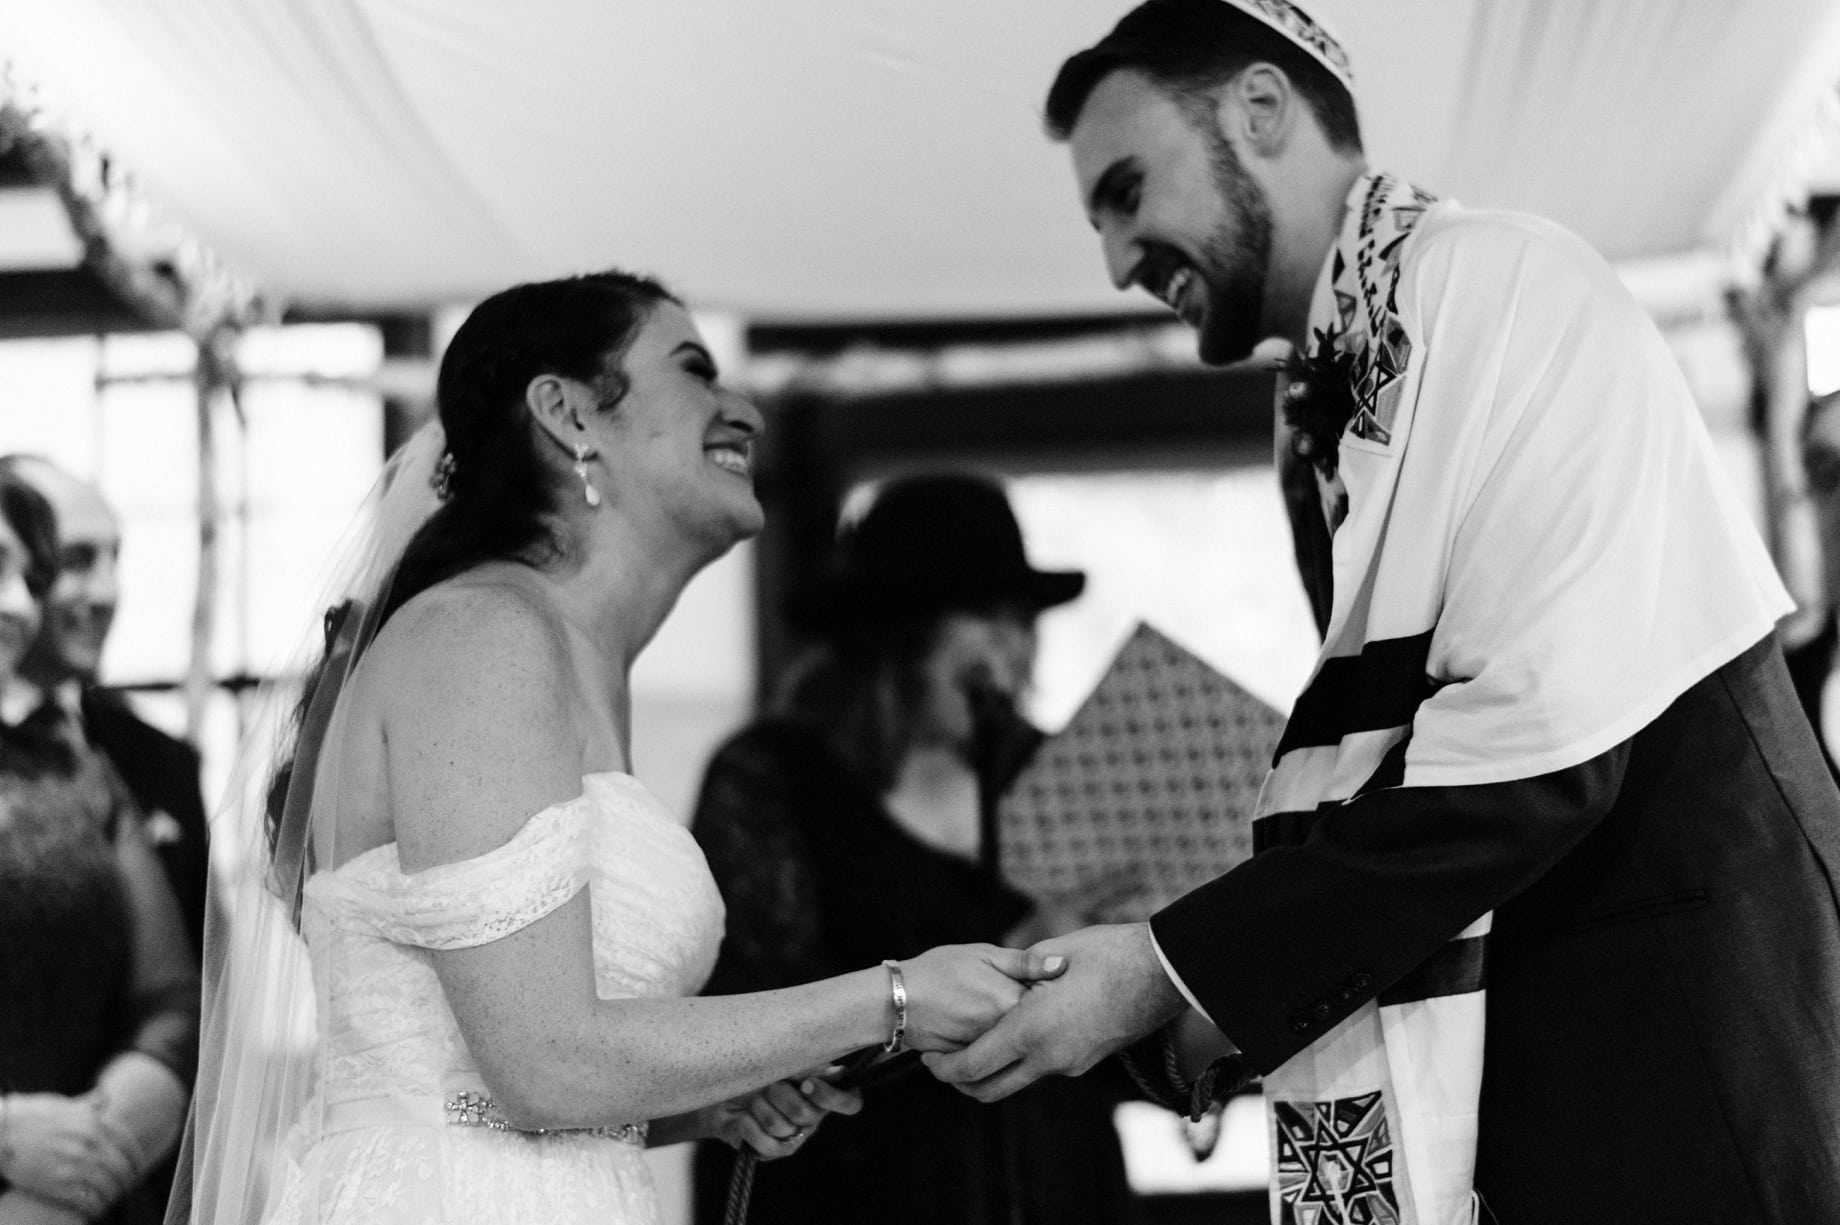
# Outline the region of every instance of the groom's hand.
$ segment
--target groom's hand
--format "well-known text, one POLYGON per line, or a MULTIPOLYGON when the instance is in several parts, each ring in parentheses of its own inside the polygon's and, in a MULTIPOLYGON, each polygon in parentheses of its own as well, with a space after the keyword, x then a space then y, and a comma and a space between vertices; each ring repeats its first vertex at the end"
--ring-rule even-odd
POLYGON ((1167 1022, 1187 1006, 1155 955, 1147 923, 1090 927, 1028 949, 1030 960, 1065 957, 1065 969, 1057 978, 1032 985, 1013 1009, 979 1039, 961 1051, 927 1054, 924 1061, 939 1079, 984 1102, 1004 1098, 1047 1074, 1078 1075, 1123 1045, 1167 1022))
POLYGON ((957 1051, 984 1034, 1016 1005, 1031 984, 1061 973, 1066 960, 1042 953, 982 944, 937 947, 900 964, 908 1002, 906 1046, 925 1052, 957 1051))

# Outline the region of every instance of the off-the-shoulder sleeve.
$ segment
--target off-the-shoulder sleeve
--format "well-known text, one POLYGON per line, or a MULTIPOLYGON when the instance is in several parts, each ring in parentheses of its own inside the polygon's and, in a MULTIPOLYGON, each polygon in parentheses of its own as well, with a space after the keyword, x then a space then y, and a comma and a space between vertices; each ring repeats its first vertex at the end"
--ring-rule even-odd
POLYGON ((366 931, 397 943, 433 949, 474 948, 511 934, 559 908, 587 883, 590 875, 589 802, 585 795, 538 812, 506 843, 477 857, 408 874, 400 872, 393 844, 371 853, 374 859, 352 861, 344 870, 315 877, 307 886, 335 925, 366 931))

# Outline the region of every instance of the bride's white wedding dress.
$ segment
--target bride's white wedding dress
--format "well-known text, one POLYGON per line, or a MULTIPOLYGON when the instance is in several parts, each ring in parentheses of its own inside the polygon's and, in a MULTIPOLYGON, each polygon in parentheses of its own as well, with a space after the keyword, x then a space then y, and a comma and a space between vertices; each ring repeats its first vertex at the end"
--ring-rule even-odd
POLYGON ((312 877, 304 889, 302 924, 320 979, 325 1064, 318 1102, 290 1140, 281 1190, 266 1219, 278 1225, 309 1222, 331 1225, 481 1225, 487 1223, 646 1225, 659 1219, 656 1197, 643 1157, 644 1123, 541 1134, 510 1131, 495 1108, 437 981, 428 950, 473 947, 502 937, 552 912, 585 886, 590 890, 595 981, 600 998, 694 995, 712 968, 722 933, 723 905, 696 842, 666 806, 629 775, 607 772, 586 776, 581 797, 535 814, 508 843, 480 857, 405 875, 391 843, 312 877))

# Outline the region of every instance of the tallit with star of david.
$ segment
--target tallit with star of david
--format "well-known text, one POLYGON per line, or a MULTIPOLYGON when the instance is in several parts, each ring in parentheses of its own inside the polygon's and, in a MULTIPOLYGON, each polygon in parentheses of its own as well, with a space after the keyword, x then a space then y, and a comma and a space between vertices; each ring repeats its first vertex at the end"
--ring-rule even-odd
MULTIPOLYGON (((1664 342, 1606 264, 1572 235, 1531 216, 1463 209, 1382 174, 1355 183, 1342 230, 1317 287, 1309 325, 1355 353, 1355 414, 1340 439, 1337 477, 1323 485, 1333 533, 1333 603, 1324 649, 1283 735, 1256 811, 1267 842, 1306 838, 1310 815, 1379 788, 1483 784, 1525 779, 1582 764, 1636 734, 1688 688, 1768 633, 1791 604, 1749 518, 1724 478, 1689 392, 1664 342)), ((1389 988, 1264 1080, 1271 1113, 1273 1219, 1283 1225, 1444 1225, 1475 1220, 1473 1177, 1483 1056, 1487 915, 1480 915, 1406 984, 1389 988)))

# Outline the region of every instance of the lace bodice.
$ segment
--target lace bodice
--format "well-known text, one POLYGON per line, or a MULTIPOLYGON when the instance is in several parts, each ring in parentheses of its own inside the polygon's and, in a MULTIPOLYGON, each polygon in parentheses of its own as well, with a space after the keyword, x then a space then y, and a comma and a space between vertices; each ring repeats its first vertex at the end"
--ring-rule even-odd
POLYGON ((713 965, 723 931, 723 905, 697 844, 668 808, 632 776, 608 771, 585 776, 582 796, 534 815, 507 843, 477 858, 404 874, 392 842, 313 877, 305 887, 302 924, 319 975, 323 976, 321 1030, 326 1060, 320 1096, 327 1107, 364 1099, 442 1095, 480 1084, 476 1062, 464 1042, 435 975, 429 951, 477 946, 504 936, 556 910, 585 885, 590 892, 596 993, 603 999, 690 995, 699 989, 713 965))

